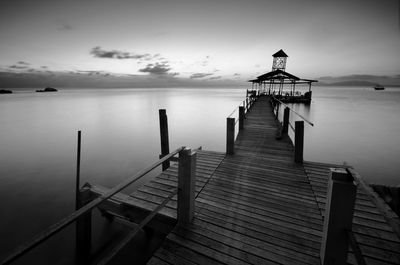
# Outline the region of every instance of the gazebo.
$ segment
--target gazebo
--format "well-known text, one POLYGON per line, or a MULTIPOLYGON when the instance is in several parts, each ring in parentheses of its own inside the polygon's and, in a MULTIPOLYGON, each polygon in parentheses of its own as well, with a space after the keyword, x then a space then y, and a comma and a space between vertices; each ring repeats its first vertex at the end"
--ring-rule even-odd
POLYGON ((255 79, 248 81, 252 83, 252 89, 253 93, 272 95, 284 102, 299 103, 310 103, 312 94, 311 87, 312 83, 318 80, 302 79, 285 71, 287 58, 288 56, 282 49, 272 55, 273 59, 272 71, 259 76, 255 79), (300 84, 304 84, 308 85, 308 91, 303 93, 298 90, 296 92, 296 85, 300 84))

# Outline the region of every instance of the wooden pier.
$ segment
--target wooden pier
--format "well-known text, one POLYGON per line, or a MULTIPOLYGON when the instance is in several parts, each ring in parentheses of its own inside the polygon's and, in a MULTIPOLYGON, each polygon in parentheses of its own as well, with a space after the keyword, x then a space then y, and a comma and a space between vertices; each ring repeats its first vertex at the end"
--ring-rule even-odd
MULTIPOLYGON (((147 183, 131 194, 118 193, 119 189, 111 189, 87 184, 81 191, 91 209, 97 206, 106 216, 123 219, 139 224, 139 228, 154 229, 168 234, 165 239, 146 264, 347 264, 329 260, 329 255, 336 255, 340 249, 333 242, 340 246, 344 245, 348 264, 400 264, 400 232, 399 219, 389 208, 369 187, 351 167, 302 161, 302 156, 295 159, 298 153, 290 139, 282 128, 274 113, 269 96, 260 96, 249 109, 248 104, 239 110, 239 132, 233 146, 227 148, 227 153, 201 150, 180 151, 185 162, 173 163, 154 179, 147 183), (336 205, 347 191, 351 192, 351 186, 356 190, 354 208, 350 199, 347 213, 343 204, 343 213, 336 205), (180 182, 189 175, 195 179, 192 184, 180 182), (338 197, 335 184, 350 188, 341 190, 338 197), (192 196, 184 192, 193 189, 193 205, 189 204, 192 196), (336 183, 334 175, 338 178, 352 177, 350 181, 341 179, 336 183), (347 225, 345 218, 351 221, 347 225), (189 214, 193 209, 193 217, 189 214)), ((103 257, 99 264, 111 264, 125 244, 121 244, 103 257)), ((159 164, 174 156, 163 154, 159 164)), ((230 144, 230 125, 232 121, 228 119, 228 144, 230 144)), ((126 264, 132 263, 127 259, 126 264)))
MULTIPOLYGON (((191 224, 175 225, 177 206, 177 195, 173 197, 159 213, 169 218, 168 224, 175 227, 169 234, 162 245, 154 254, 147 264, 321 264, 320 252, 322 239, 329 172, 332 167, 345 169, 345 166, 309 162, 295 163, 295 147, 288 136, 276 139, 279 126, 268 97, 260 97, 247 114, 243 128, 239 133, 234 144, 234 154, 226 156, 222 153, 197 150, 196 184, 195 193, 195 216, 191 224)), ((366 264, 400 264, 400 240, 395 231, 384 217, 390 210, 381 205, 381 211, 374 201, 380 198, 368 196, 368 187, 363 182, 359 182, 352 229, 359 253, 366 264)), ((150 213, 178 188, 178 165, 174 164, 160 175, 117 203, 131 204, 133 213, 136 207, 145 215, 150 213)), ((348 264, 358 264, 353 249, 349 246, 348 264)), ((92 191, 98 195, 106 193, 93 186, 92 191)), ((157 228, 163 230, 165 223, 157 228)))

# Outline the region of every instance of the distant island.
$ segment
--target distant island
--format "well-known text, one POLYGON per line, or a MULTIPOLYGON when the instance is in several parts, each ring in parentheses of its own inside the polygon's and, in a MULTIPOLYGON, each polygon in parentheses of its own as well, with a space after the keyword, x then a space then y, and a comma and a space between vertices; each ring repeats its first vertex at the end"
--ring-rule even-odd
POLYGON ((373 87, 377 85, 377 83, 366 81, 350 80, 348 81, 343 81, 331 83, 327 83, 324 85, 331 86, 364 86, 373 87))
POLYGON ((46 87, 45 89, 41 90, 36 90, 36 92, 57 92, 58 90, 54 88, 50 87, 46 87))
POLYGON ((0 92, 0 94, 11 94, 14 93, 10 90, 5 89, 1 89, 0 92))

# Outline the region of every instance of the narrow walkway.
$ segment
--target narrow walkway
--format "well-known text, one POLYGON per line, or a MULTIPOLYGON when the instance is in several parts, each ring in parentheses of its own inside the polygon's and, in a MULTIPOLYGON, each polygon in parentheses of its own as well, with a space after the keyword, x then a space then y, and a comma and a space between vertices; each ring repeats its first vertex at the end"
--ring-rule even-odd
MULTIPOLYGON (((294 149, 290 138, 275 139, 278 124, 274 117, 267 97, 261 97, 254 105, 246 117, 245 130, 239 133, 235 143, 235 154, 213 164, 218 166, 212 168, 215 172, 208 171, 206 179, 200 189, 196 189, 196 206, 193 224, 183 227, 176 227, 168 236, 147 264, 320 264, 319 256, 329 168, 341 166, 309 162, 299 165, 294 163, 294 149)), ((367 264, 400 264, 400 240, 362 188, 358 187, 353 228, 356 240, 367 264)), ((169 179, 170 183, 163 183, 176 187, 177 177, 174 173, 169 179)), ((348 264, 357 264, 352 251, 349 250, 348 264)), ((208 151, 202 151, 199 156, 202 160, 208 155, 208 151)), ((199 175, 196 182, 198 186, 203 177, 199 175)), ((176 199, 171 204, 176 209, 176 199)))
POLYGON ((255 103, 247 117, 244 131, 239 134, 235 144, 235 155, 224 158, 204 188, 196 198, 196 213, 194 222, 190 226, 176 228, 169 234, 161 248, 156 252, 148 264, 320 264, 319 253, 323 220, 311 186, 303 168, 293 162, 293 148, 290 139, 275 140, 277 125, 266 97, 255 103))

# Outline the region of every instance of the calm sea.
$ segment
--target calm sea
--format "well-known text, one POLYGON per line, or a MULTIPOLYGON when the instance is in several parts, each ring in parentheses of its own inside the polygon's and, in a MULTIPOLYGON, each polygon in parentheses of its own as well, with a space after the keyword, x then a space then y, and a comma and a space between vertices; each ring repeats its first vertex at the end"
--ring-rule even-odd
MULTIPOLYGON (((158 108, 166 108, 168 117, 171 151, 181 146, 196 147, 201 146, 208 150, 225 151, 225 119, 245 96, 245 89, 220 89, 200 88, 192 89, 71 89, 51 93, 18 92, 11 95, 0 95, 0 207, 2 214, 0 221, 0 260, 9 251, 32 236, 73 211, 75 178, 77 130, 82 130, 82 143, 81 184, 88 182, 110 187, 156 161, 160 152, 159 139, 158 108)), ((388 88, 383 91, 376 91, 369 87, 315 87, 313 93, 313 101, 310 106, 292 105, 295 109, 314 123, 314 128, 305 124, 305 160, 353 165, 368 182, 400 185, 400 103, 400 88, 388 88)))

